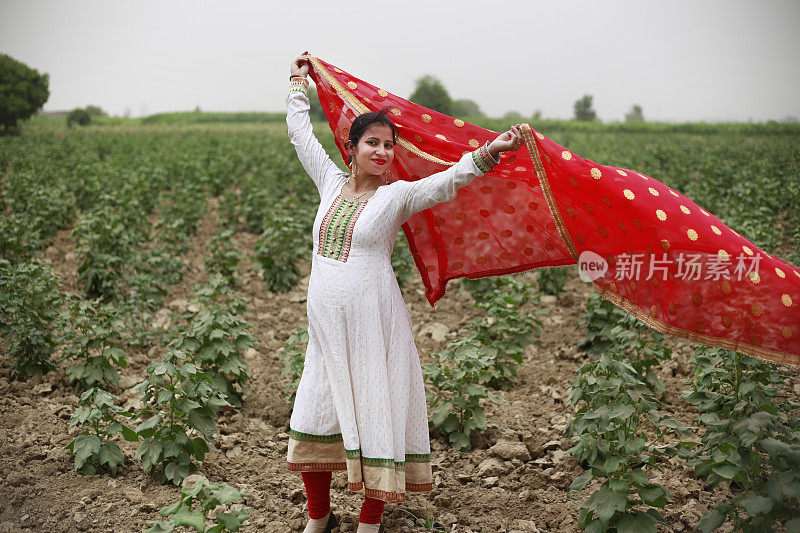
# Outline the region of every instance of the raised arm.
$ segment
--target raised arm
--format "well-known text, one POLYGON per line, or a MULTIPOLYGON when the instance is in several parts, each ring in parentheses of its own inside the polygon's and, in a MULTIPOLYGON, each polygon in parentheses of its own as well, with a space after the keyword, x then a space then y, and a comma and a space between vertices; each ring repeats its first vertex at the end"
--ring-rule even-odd
POLYGON ((456 164, 445 170, 413 182, 397 182, 401 189, 400 195, 403 221, 415 213, 434 206, 439 203, 452 200, 456 197, 458 189, 467 185, 476 177, 481 176, 499 162, 490 155, 485 144, 480 149, 465 153, 456 164))
POLYGON ((299 58, 292 65, 292 75, 289 86, 287 117, 288 134, 302 165, 317 187, 321 194, 324 188, 332 181, 327 178, 334 174, 341 171, 330 158, 314 135, 309 115, 310 103, 307 94, 308 82, 306 78, 309 66, 303 65, 305 69, 296 69, 299 58))

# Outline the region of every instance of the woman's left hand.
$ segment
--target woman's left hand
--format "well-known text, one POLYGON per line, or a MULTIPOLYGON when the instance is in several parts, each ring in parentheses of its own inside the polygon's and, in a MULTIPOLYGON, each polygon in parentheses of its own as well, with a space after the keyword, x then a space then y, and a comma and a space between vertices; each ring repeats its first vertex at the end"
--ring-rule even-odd
POLYGON ((511 129, 500 135, 491 142, 488 147, 490 154, 497 159, 499 153, 507 151, 514 151, 520 148, 520 147, 524 141, 521 129, 519 124, 515 124, 511 129))

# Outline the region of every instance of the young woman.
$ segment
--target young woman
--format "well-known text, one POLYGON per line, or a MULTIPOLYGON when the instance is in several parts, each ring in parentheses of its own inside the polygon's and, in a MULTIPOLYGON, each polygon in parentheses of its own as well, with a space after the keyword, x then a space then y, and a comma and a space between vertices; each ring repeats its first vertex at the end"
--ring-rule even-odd
POLYGON ((408 311, 389 261, 400 226, 413 214, 456 197, 456 191, 492 168, 501 152, 518 149, 523 141, 518 124, 474 152, 465 153, 450 169, 413 182, 401 180, 390 183, 383 177, 393 160, 397 132, 385 112, 360 114, 352 123, 347 144, 350 173, 342 172, 328 156, 312 132, 307 94, 309 62, 302 56, 292 62, 287 117, 289 135, 304 168, 314 182, 322 198, 313 225, 313 250, 307 302, 309 342, 290 424, 288 469, 301 472, 308 497, 309 518, 305 533, 329 531, 339 522, 330 512, 331 472, 346 469, 350 490, 365 490, 365 500, 359 519, 358 532, 378 531, 385 501, 404 501, 406 491, 432 491, 428 423, 423 378, 408 311))

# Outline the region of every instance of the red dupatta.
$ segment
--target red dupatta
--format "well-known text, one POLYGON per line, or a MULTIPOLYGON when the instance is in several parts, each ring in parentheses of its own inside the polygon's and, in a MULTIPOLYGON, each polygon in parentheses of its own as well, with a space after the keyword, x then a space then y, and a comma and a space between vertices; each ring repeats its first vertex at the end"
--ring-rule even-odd
MULTIPOLYGON (((585 160, 524 124, 525 146, 518 151, 502 153, 498 166, 458 191, 457 198, 412 215, 402 227, 432 306, 444 295, 447 281, 459 277, 476 278, 579 263, 599 294, 660 332, 756 356, 767 361, 800 366, 800 269, 766 253, 687 197, 650 177, 635 171, 585 160)), ((496 137, 496 133, 417 105, 355 77, 309 54, 316 90, 343 158, 348 158, 344 145, 355 116, 391 105, 391 116, 399 134, 389 180, 419 180, 457 162, 463 154, 496 137)))

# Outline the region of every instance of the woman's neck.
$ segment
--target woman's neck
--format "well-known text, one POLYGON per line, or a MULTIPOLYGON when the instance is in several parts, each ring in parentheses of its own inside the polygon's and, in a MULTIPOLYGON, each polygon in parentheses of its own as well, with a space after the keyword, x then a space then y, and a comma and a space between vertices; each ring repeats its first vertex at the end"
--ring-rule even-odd
POLYGON ((359 175, 357 176, 351 176, 348 182, 351 192, 356 195, 360 194, 367 191, 376 189, 381 183, 381 179, 379 175, 359 175))

